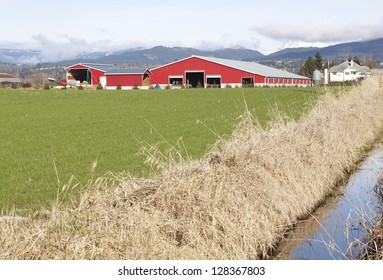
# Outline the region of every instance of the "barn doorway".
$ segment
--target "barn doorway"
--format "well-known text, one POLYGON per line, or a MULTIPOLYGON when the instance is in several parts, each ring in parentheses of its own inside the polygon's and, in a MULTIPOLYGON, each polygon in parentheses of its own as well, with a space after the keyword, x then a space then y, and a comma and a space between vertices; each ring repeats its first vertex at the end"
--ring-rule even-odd
POLYGON ((86 82, 90 85, 92 85, 92 74, 90 70, 88 69, 71 69, 69 72, 73 77, 76 81, 80 81, 80 83, 86 82))
POLYGON ((193 88, 203 88, 205 87, 204 80, 204 72, 186 72, 186 78, 187 86, 193 88))
POLYGON ((146 71, 143 76, 143 83, 142 81, 143 86, 150 86, 151 84, 151 72, 147 71, 146 71))

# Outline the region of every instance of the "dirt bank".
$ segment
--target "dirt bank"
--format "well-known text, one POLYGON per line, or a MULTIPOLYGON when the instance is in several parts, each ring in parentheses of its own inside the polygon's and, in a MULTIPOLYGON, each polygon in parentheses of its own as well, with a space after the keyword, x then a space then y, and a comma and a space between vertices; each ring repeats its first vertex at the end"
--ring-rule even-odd
MULTIPOLYGON (((298 121, 289 121, 281 117, 264 130, 255 124, 247 113, 230 139, 217 144, 215 149, 199 160, 181 162, 167 161, 168 167, 161 173, 146 179, 135 178, 122 174, 96 180, 82 196, 80 202, 71 208, 58 206, 50 211, 37 214, 28 221, 0 221, 0 259, 249 259, 266 258, 276 243, 296 220, 311 211, 315 206, 362 156, 366 144, 371 143, 381 130, 383 122, 383 94, 378 77, 366 80, 362 85, 346 93, 336 96, 327 93, 310 112, 298 121)), ((150 162, 156 163, 155 154, 150 162)))

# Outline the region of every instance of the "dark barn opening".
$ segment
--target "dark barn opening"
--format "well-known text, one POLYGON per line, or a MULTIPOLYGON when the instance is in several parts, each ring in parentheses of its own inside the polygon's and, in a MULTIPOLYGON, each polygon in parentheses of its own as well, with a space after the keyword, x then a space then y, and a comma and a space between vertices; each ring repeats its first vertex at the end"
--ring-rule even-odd
POLYGON ((188 87, 197 88, 204 88, 204 72, 186 72, 186 79, 188 87))
POLYGON ((251 78, 242 78, 242 87, 254 87, 254 78, 250 77, 251 78))
POLYGON ((169 84, 175 86, 179 86, 183 85, 183 78, 179 77, 172 77, 174 78, 169 78, 169 84))
POLYGON ((208 87, 215 88, 220 88, 221 86, 221 78, 219 77, 207 77, 207 87, 210 88, 208 87))
POLYGON ((91 73, 89 69, 71 69, 69 72, 73 77, 76 81, 80 81, 80 83, 83 83, 85 80, 90 86, 92 83, 92 77, 91 73))

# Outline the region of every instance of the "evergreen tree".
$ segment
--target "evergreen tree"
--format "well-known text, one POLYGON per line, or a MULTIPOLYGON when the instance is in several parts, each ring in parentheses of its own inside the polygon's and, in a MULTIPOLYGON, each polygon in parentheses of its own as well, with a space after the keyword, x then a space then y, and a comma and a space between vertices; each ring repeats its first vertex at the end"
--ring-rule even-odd
POLYGON ((322 57, 318 51, 315 56, 316 69, 321 70, 323 69, 323 62, 322 57))
POLYGON ((312 77, 313 73, 317 68, 316 64, 316 60, 313 57, 309 56, 307 60, 306 60, 304 64, 301 68, 299 72, 299 74, 310 78, 312 77))
POLYGON ((358 56, 355 55, 353 58, 353 61, 359 65, 363 65, 362 64, 358 56))

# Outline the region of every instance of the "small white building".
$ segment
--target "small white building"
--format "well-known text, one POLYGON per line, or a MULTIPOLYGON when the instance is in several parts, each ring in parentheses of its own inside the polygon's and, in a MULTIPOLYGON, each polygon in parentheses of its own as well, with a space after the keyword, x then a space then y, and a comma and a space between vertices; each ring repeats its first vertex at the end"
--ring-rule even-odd
POLYGON ((371 76, 373 74, 372 73, 369 67, 365 66, 361 66, 356 63, 352 60, 350 61, 346 60, 346 61, 340 64, 341 65, 334 66, 329 69, 330 75, 330 82, 336 82, 355 81, 365 77, 371 76))

